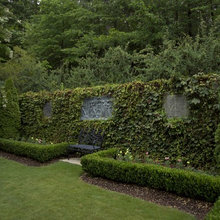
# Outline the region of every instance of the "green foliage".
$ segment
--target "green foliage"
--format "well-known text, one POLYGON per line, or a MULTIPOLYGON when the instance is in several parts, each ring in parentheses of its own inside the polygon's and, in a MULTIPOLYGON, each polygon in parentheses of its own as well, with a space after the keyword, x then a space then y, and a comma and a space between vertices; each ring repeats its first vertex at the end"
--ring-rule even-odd
MULTIPOLYGON (((215 73, 220 74, 220 69, 219 65, 220 59, 220 41, 213 32, 203 36, 197 35, 195 40, 191 37, 184 37, 180 43, 176 41, 164 41, 162 52, 157 53, 150 47, 144 49, 138 52, 134 52, 130 54, 126 51, 129 48, 123 49, 120 47, 111 48, 105 51, 103 58, 94 54, 89 55, 85 58, 79 60, 78 67, 74 68, 66 79, 65 84, 68 88, 80 86, 84 87, 85 86, 102 85, 108 83, 122 83, 129 82, 133 80, 139 80, 148 81, 158 79, 168 79, 174 76, 192 76, 198 73, 215 73)), ((111 38, 111 32, 107 37, 111 38)))
POLYGON ((205 220, 219 220, 220 218, 220 197, 215 203, 213 208, 211 210, 207 215, 205 218, 205 220))
POLYGON ((168 0, 154 1, 150 0, 110 0, 106 1, 100 0, 88 1, 66 0, 30 0, 8 1, 0 0, 0 62, 8 62, 0 67, 0 83, 6 79, 12 77, 19 92, 47 90, 52 91, 60 88, 62 82, 65 88, 73 88, 79 86, 86 86, 103 85, 107 83, 122 83, 137 80, 149 81, 154 79, 169 78, 175 75, 191 76, 200 72, 207 73, 219 73, 219 47, 219 8, 216 0, 208 1, 202 0, 186 1, 178 0, 174 1, 168 0), (27 53, 15 46, 26 49, 27 53))
POLYGON ((9 32, 10 34, 10 42, 8 42, 8 45, 11 49, 16 46, 20 46, 21 48, 22 42, 22 38, 24 34, 25 28, 25 22, 27 22, 30 18, 32 16, 37 13, 39 6, 39 0, 20 0, 12 1, 0 0, 0 5, 2 4, 4 8, 7 8, 7 14, 9 14, 7 24, 7 29, 5 29, 5 33, 9 32))
POLYGON ((1 192, 0 201, 0 218, 5 220, 8 219, 19 219, 26 220, 33 219, 33 212, 35 219, 64 219, 68 220, 73 219, 79 220, 88 219, 92 220, 103 219, 107 220, 132 219, 138 220, 142 219, 173 220, 196 220, 192 215, 174 208, 162 206, 136 198, 108 190, 104 190, 99 187, 86 183, 81 179, 82 171, 82 167, 64 162, 58 162, 40 167, 28 166, 0 157, 0 168, 1 166, 0 179, 1 192))
POLYGON ((218 75, 204 75, 200 74, 192 77, 183 79, 179 78, 174 78, 168 81, 164 80, 159 80, 146 83, 140 82, 136 82, 119 85, 110 85, 88 88, 77 88, 73 90, 69 90, 57 91, 53 93, 44 92, 36 93, 28 93, 20 95, 20 106, 22 118, 22 135, 29 137, 34 136, 55 143, 63 142, 69 140, 77 141, 79 132, 81 128, 102 129, 106 133, 103 145, 104 148, 115 147, 126 147, 139 154, 150 152, 152 158, 159 158, 169 157, 171 161, 175 161, 179 158, 185 161, 189 161, 191 165, 196 168, 210 169, 216 167, 216 162, 214 156, 215 143, 214 136, 219 120, 218 95, 215 88, 219 81, 218 75), (81 114, 81 109, 84 99, 98 96, 109 96, 113 98, 113 117, 108 120, 80 120, 81 114), (188 101, 190 114, 187 118, 171 119, 167 119, 163 106, 165 94, 184 94, 188 101), (43 115, 43 107, 50 100, 52 104, 52 117, 48 118, 43 115))
POLYGON ((34 159, 41 162, 45 162, 61 156, 66 154, 66 150, 68 145, 67 143, 51 144, 47 145, 36 144, 18 141, 10 140, 1 138, 0 141, 0 149, 6 152, 12 153, 16 155, 23 156, 34 159))
POLYGON ((214 202, 218 197, 220 193, 220 177, 215 177, 203 174, 182 170, 169 168, 156 165, 149 164, 131 163, 123 161, 118 161, 113 159, 113 158, 117 152, 117 149, 111 149, 109 150, 84 156, 81 158, 81 162, 83 170, 92 175, 106 178, 117 181, 128 183, 134 183, 143 186, 148 186, 154 188, 176 193, 176 194, 193 198, 202 199, 210 202, 214 202))
POLYGON ((182 37, 187 36, 194 37, 198 35, 200 31, 200 25, 203 21, 207 33, 214 24, 219 14, 219 9, 215 0, 208 2, 204 0, 184 1, 180 0, 174 1, 160 0, 162 1, 132 0, 111 0, 105 1, 101 0, 89 1, 51 0, 42 0, 40 3, 40 12, 32 18, 31 22, 26 26, 25 45, 37 56, 42 60, 48 60, 53 69, 59 67, 66 63, 70 63, 70 67, 76 67, 80 58, 92 53, 103 56, 104 51, 118 46, 127 47, 129 53, 142 50, 150 46, 157 52, 162 51, 160 47, 163 41, 164 37, 169 40, 181 41, 182 37))
POLYGON ((0 107, 0 113, 1 117, 0 122, 0 137, 9 138, 17 138, 19 135, 21 123, 21 118, 18 100, 18 97, 17 92, 12 79, 8 79, 5 83, 5 88, 1 90, 0 107))
POLYGON ((15 85, 19 92, 19 93, 23 93, 28 91, 32 91, 37 92, 37 91, 46 90, 53 91, 59 89, 61 84, 61 78, 62 74, 59 72, 55 72, 53 71, 49 73, 48 71, 50 67, 46 61, 42 62, 38 62, 35 58, 30 55, 24 50, 18 47, 14 47, 14 54, 13 58, 9 60, 0 66, 0 80, 4 81, 9 77, 13 78, 15 85))
POLYGON ((189 37, 184 37, 179 44, 177 41, 164 41, 163 48, 160 53, 156 53, 152 50, 145 50, 142 52, 136 54, 138 64, 139 59, 145 67, 143 68, 142 72, 138 72, 136 79, 140 79, 146 81, 163 78, 168 79, 174 76, 192 76, 198 73, 215 73, 220 74, 220 69, 219 65, 220 59, 220 40, 214 36, 214 33, 208 33, 210 34, 202 37, 197 35, 196 39, 189 37))
POLYGON ((10 56, 10 52, 9 43, 11 39, 11 30, 9 30, 7 26, 10 18, 11 14, 8 9, 8 8, 3 6, 0 1, 0 63, 6 61, 10 56))
POLYGON ((89 86, 100 85, 108 83, 122 83, 126 82, 131 81, 132 75, 131 68, 132 62, 131 55, 124 50, 120 47, 111 48, 105 53, 104 57, 101 58, 94 54, 89 55, 85 58, 80 59, 78 67, 73 69, 70 74, 65 80, 65 84, 67 88, 89 86))
POLYGON ((215 133, 215 141, 216 145, 214 153, 216 161, 217 161, 217 166, 219 170, 220 168, 220 125, 218 125, 218 127, 215 133))
POLYGON ((40 13, 34 16, 30 23, 26 27, 25 45, 37 56, 42 60, 48 60, 51 66, 55 68, 59 67, 67 62, 75 66, 79 58, 84 57, 89 53, 95 53, 102 56, 104 50, 112 47, 129 45, 130 50, 138 49, 143 49, 147 43, 158 45, 161 39, 161 33, 160 22, 157 15, 150 13, 148 8, 143 0, 111 1, 107 3, 103 1, 82 2, 65 0, 42 0, 40 6, 40 13))
POLYGON ((55 68, 60 67, 65 61, 66 55, 64 49, 68 48, 73 46, 75 42, 81 34, 75 27, 77 23, 76 23, 74 11, 75 11, 77 5, 77 1, 63 0, 43 0, 40 4, 40 13, 34 16, 31 23, 26 25, 26 31, 25 44, 31 52, 35 55, 40 58, 41 61, 46 60, 55 68))

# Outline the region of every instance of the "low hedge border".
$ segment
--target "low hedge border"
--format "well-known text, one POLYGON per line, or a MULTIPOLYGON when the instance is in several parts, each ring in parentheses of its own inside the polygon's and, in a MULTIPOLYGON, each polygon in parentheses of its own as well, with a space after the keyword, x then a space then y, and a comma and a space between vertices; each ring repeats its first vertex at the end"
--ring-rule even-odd
POLYGON ((0 138, 0 149, 5 152, 12 153, 16 155, 23 156, 36 160, 40 162, 45 162, 58 157, 66 154, 66 152, 68 144, 66 143, 53 144, 47 145, 43 145, 30 143, 5 139, 0 138))
POLYGON ((150 164, 133 163, 129 162, 115 160, 114 157, 117 151, 116 148, 106 150, 84 156, 81 158, 81 162, 83 170, 91 175, 105 178, 110 179, 116 181, 128 183, 134 183, 143 186, 147 186, 153 188, 164 190, 170 192, 176 193, 178 195, 189 197, 197 199, 201 199, 210 202, 215 202, 220 194, 220 178, 218 175, 217 177, 199 173, 156 165, 150 164))
POLYGON ((215 203, 213 207, 210 212, 209 212, 205 218, 205 220, 219 220, 220 218, 220 196, 219 198, 215 203))

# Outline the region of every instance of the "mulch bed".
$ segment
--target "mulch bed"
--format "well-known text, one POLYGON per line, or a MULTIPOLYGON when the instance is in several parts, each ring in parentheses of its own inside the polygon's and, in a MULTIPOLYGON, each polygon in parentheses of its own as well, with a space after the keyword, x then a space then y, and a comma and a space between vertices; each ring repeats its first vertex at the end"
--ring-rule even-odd
MULTIPOLYGON (((145 200, 151 202, 161 205, 166 206, 172 207, 189 213, 193 215, 198 219, 204 219, 205 215, 209 212, 213 205, 214 204, 198 200, 177 196, 177 195, 163 191, 152 189, 151 188, 138 186, 134 184, 126 184, 113 181, 105 179, 98 177, 92 177, 87 174, 83 174, 81 177, 82 180, 90 184, 96 185, 105 189, 122 193, 145 200)), ((32 159, 15 155, 1 151, 0 152, 0 157, 3 157, 7 159, 13 160, 28 166, 45 166, 53 163, 58 161, 58 159, 53 160, 45 163, 41 163, 32 159)))
POLYGON ((158 190, 145 187, 138 186, 134 184, 127 184, 105 179, 98 177, 92 177, 87 174, 83 174, 81 177, 82 180, 90 184, 96 185, 105 189, 122 193, 145 200, 151 202, 161 205, 176 208, 180 210, 184 211, 193 215, 198 219, 204 219, 205 215, 209 212, 213 205, 212 203, 205 202, 200 200, 190 199, 192 198, 181 197, 174 194, 163 191, 158 190))

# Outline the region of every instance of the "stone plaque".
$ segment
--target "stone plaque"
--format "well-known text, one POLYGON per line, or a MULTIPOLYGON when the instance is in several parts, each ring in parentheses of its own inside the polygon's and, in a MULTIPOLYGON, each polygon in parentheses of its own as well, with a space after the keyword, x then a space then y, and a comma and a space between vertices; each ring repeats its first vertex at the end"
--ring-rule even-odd
POLYGON ((168 118, 179 117, 179 118, 183 117, 187 117, 189 113, 188 108, 188 106, 186 98, 184 95, 167 95, 165 98, 164 106, 166 114, 168 118))
POLYGON ((112 104, 112 99, 108 97, 95 97, 93 98, 89 98, 85 99, 82 107, 81 116, 81 120, 89 120, 100 119, 98 120, 106 119, 110 118, 112 115, 112 108, 113 102, 112 104))
POLYGON ((47 117, 51 117, 52 115, 52 104, 53 103, 49 102, 45 104, 43 110, 44 116, 47 117))

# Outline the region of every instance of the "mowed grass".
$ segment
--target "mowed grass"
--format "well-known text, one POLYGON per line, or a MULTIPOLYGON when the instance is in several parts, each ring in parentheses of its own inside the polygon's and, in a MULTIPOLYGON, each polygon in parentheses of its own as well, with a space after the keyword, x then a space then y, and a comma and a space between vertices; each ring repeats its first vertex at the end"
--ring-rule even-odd
POLYGON ((0 219, 3 220, 11 219, 16 220, 34 219, 38 220, 73 219, 79 219, 84 220, 89 219, 102 219, 109 220, 107 219, 118 220, 116 219, 136 220, 143 219, 166 220, 178 219, 176 220, 189 219, 196 219, 190 215, 172 208, 164 207, 125 195, 118 193, 105 190, 92 185, 87 184, 80 180, 80 175, 82 174, 82 170, 80 166, 70 164, 62 162, 55 163, 51 165, 42 167, 28 167, 13 161, 7 160, 0 157, 0 219))

